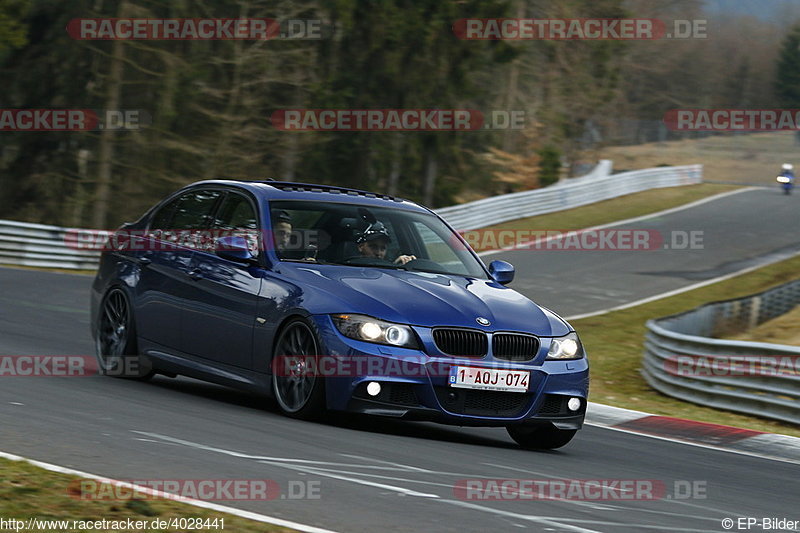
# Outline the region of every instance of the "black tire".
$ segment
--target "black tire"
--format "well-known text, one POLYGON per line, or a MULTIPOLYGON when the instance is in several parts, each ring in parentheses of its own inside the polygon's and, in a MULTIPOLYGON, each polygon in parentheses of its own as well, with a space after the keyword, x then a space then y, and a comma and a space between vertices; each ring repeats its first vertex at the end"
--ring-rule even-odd
POLYGON ((516 425, 506 427, 509 434, 522 448, 529 449, 556 449, 566 445, 570 442, 577 432, 577 430, 562 430, 550 425, 540 425, 536 426, 524 425, 516 425))
POLYGON ((320 344, 314 326, 302 318, 296 318, 284 325, 277 337, 273 353, 272 386, 274 396, 282 413, 293 418, 305 420, 314 420, 320 418, 325 411, 325 382, 323 376, 314 375, 314 372, 303 372, 303 367, 295 372, 285 363, 286 359, 295 356, 301 361, 320 356, 320 344))
POLYGON ((96 324, 95 345, 98 370, 101 374, 122 378, 140 380, 147 380, 154 375, 152 364, 147 357, 138 353, 134 318, 129 300, 125 292, 119 288, 113 288, 104 297, 101 303, 96 324))

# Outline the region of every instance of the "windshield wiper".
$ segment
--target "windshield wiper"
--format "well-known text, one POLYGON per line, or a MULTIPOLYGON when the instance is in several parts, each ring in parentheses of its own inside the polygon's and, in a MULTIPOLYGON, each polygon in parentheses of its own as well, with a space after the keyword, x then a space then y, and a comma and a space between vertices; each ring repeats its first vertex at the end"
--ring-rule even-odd
POLYGON ((363 258, 363 260, 350 260, 340 263, 336 263, 346 266, 370 267, 394 269, 399 270, 408 270, 405 265, 403 265, 392 263, 387 260, 382 260, 374 258, 363 258))
POLYGON ((412 268, 405 268, 406 270, 414 272, 422 272, 438 274, 449 275, 464 276, 465 274, 441 270, 437 270, 421 268, 416 268, 410 267, 412 268))

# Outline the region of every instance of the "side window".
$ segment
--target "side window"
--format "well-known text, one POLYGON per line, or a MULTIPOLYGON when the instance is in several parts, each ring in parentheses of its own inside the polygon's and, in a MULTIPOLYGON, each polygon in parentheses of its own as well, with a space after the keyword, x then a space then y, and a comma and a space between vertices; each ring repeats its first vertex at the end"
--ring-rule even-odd
MULTIPOLYGON (((168 227, 157 228, 155 216, 150 229, 159 230, 154 233, 162 240, 186 247, 197 248, 201 246, 203 239, 198 230, 206 228, 210 225, 214 208, 223 192, 208 190, 194 190, 184 194, 166 206, 163 211, 171 210, 171 220, 168 227)), ((155 215, 160 216, 161 211, 155 215)))
POLYGON ((270 238, 265 244, 274 246, 276 253, 281 260, 301 260, 308 257, 316 257, 317 251, 324 251, 330 243, 330 239, 327 233, 319 227, 320 221, 325 212, 318 208, 308 209, 299 209, 290 202, 283 208, 284 204, 272 202, 270 206, 271 233, 270 238))
POLYGON ((215 206, 222 193, 220 191, 208 190, 195 190, 182 195, 178 200, 175 210, 172 222, 172 229, 176 231, 185 230, 195 230, 202 229, 210 225, 212 213, 215 206))
POLYGON ((151 231, 169 229, 173 213, 180 198, 176 198, 165 205, 158 210, 151 219, 150 228, 151 231))
POLYGON ((213 229, 221 231, 215 231, 214 234, 227 235, 240 235, 245 237, 252 252, 257 253, 259 249, 258 228, 257 216, 251 203, 247 198, 242 195, 235 193, 228 193, 219 210, 213 224, 213 229))

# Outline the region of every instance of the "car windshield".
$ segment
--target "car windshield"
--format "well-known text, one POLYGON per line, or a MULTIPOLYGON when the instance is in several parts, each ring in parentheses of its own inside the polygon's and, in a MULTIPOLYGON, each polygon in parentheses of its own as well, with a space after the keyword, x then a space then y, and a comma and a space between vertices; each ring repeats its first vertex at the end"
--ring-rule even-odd
POLYGON ((306 201, 271 201, 270 208, 276 253, 281 260, 380 268, 385 268, 466 276, 486 279, 487 275, 483 267, 459 237, 435 215, 403 209, 334 202, 306 201))

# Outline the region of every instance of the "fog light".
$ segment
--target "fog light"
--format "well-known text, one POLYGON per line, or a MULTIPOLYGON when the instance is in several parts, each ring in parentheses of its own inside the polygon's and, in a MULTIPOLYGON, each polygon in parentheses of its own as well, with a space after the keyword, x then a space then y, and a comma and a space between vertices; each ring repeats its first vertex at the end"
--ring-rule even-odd
POLYGON ((570 411, 575 411, 579 410, 581 405, 581 401, 579 398, 573 397, 568 400, 567 406, 570 411))
POLYGON ((367 386, 367 393, 371 396, 377 396, 381 391, 381 387, 380 383, 376 382, 370 382, 367 386))

